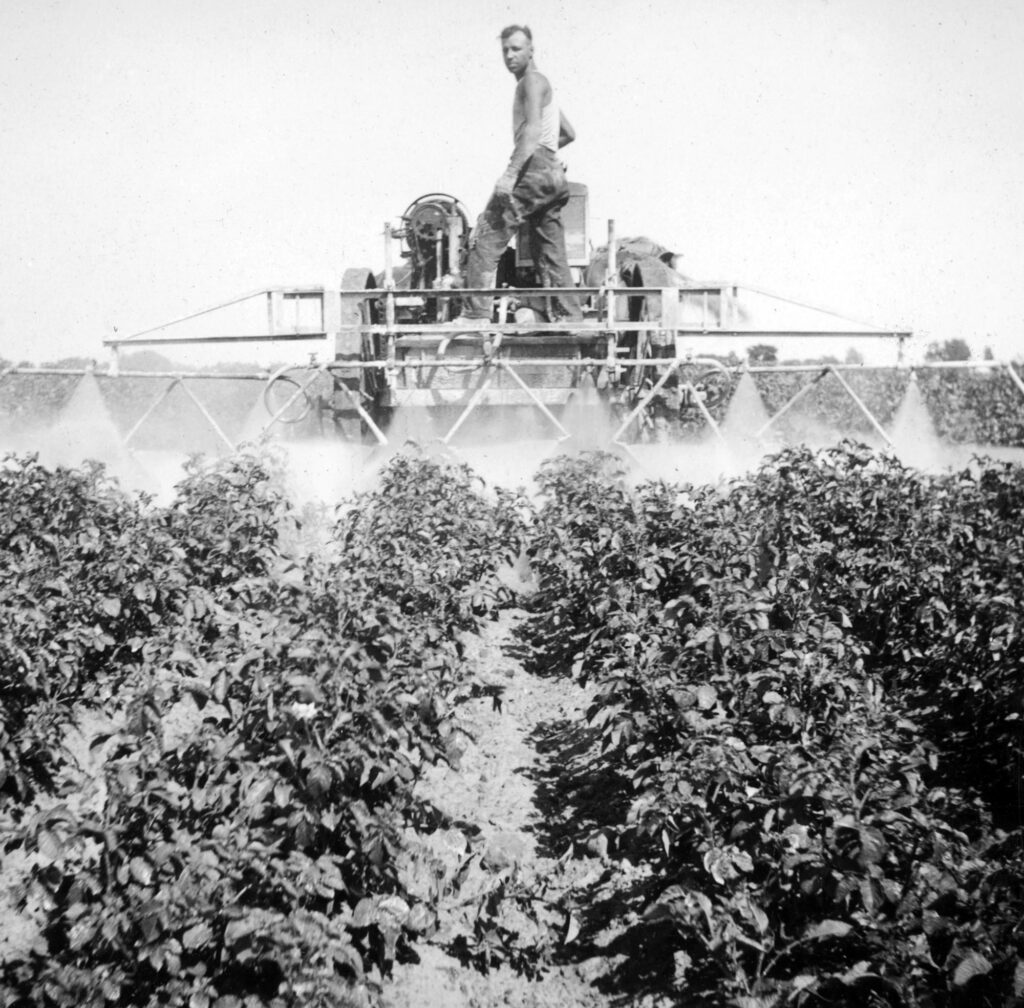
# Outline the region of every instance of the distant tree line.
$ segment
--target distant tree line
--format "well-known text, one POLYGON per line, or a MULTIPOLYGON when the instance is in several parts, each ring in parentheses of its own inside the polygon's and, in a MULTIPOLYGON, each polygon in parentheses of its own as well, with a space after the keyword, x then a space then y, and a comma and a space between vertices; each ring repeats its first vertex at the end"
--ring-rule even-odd
MULTIPOLYGON (((147 349, 121 355, 119 362, 120 369, 124 371, 153 372, 180 371, 211 371, 225 373, 268 370, 268 365, 252 362, 220 362, 199 366, 185 364, 168 358, 158 352, 147 349)), ((37 367, 76 370, 98 365, 102 370, 103 365, 94 358, 82 356, 69 356, 36 364, 29 360, 14 361, 0 357, 0 370, 12 367, 24 368, 37 367)))
MULTIPOLYGON (((753 366, 768 366, 780 363, 797 364, 810 363, 855 365, 864 363, 863 355, 854 347, 849 347, 842 361, 838 357, 826 355, 808 359, 789 359, 780 362, 777 347, 770 344, 757 344, 747 349, 747 362, 753 366)), ((969 361, 974 357, 968 342, 961 338, 953 338, 941 342, 933 341, 927 345, 924 358, 926 362, 969 361)), ((986 346, 982 353, 981 360, 994 360, 992 347, 986 346)))
MULTIPOLYGON (((125 371, 153 372, 174 371, 203 371, 228 372, 268 370, 267 365, 251 362, 220 362, 199 367, 171 360, 157 351, 146 349, 122 355, 119 368, 125 371)), ((749 347, 746 354, 746 362, 753 366, 769 366, 781 363, 792 364, 837 364, 856 365, 864 363, 863 355, 856 347, 849 347, 843 358, 827 355, 804 359, 788 359, 780 361, 777 347, 771 344, 761 343, 749 347)), ((933 341, 926 348, 924 358, 926 362, 969 361, 973 356, 969 344, 963 338, 953 338, 941 342, 933 341)), ((96 363, 94 357, 72 356, 44 362, 38 365, 28 360, 14 361, 0 357, 0 370, 12 367, 39 367, 73 369, 84 369, 96 363)), ((724 355, 711 355, 728 366, 739 366, 744 360, 734 350, 724 355)), ((982 353, 982 360, 991 360, 995 357, 990 347, 986 346, 982 353)))

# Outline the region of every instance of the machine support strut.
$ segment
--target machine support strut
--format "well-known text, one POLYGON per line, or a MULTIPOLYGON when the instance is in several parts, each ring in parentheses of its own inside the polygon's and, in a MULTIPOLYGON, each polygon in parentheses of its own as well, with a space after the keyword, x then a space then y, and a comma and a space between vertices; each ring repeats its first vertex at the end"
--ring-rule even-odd
POLYGON ((631 425, 665 385, 668 380, 678 369, 683 361, 675 359, 651 389, 644 395, 625 419, 612 437, 613 443, 620 443, 620 439, 625 435, 631 425))
POLYGON ((226 444, 229 450, 234 451, 236 446, 226 435, 209 412, 190 390, 183 379, 175 376, 169 383, 162 392, 150 405, 139 418, 125 436, 123 442, 126 447, 146 421, 151 417, 163 401, 172 393, 176 386, 180 386, 184 392, 193 402, 221 440, 226 444))
POLYGON ((696 387, 691 383, 687 383, 684 387, 690 394, 711 429, 719 441, 724 444, 725 439, 718 424, 713 417, 696 387))
POLYGON ((895 447, 892 440, 881 425, 868 409, 860 398, 856 394, 840 373, 832 369, 830 369, 835 377, 853 401, 863 413, 875 429, 890 447, 895 447))
POLYGON ((786 413, 820 381, 827 375, 829 369, 825 367, 811 381, 797 390, 784 405, 761 426, 754 436, 759 439, 786 413))
POLYGON ((565 440, 572 436, 516 371, 507 361, 502 361, 498 364, 528 395, 543 415, 560 431, 562 436, 559 440, 565 440))
POLYGON ((495 371, 489 368, 485 375, 468 402, 462 412, 448 432, 440 440, 447 445, 470 415, 480 403, 494 379, 495 371))

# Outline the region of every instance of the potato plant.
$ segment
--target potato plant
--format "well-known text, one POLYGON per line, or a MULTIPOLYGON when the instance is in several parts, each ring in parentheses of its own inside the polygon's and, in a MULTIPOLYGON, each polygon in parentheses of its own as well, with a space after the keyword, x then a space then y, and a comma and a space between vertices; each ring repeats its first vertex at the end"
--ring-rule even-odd
POLYGON ((0 470, 0 786, 0 812, 8 800, 21 805, 52 784, 60 737, 73 719, 76 704, 97 703, 107 698, 145 659, 145 643, 185 601, 189 588, 178 545, 95 465, 79 471, 44 469, 34 458, 7 459, 0 470))
POLYGON ((596 680, 599 689, 589 720, 601 730, 607 758, 633 790, 626 816, 605 823, 622 853, 651 865, 659 882, 644 909, 645 925, 672 936, 663 969, 686 1002, 762 1008, 781 1003, 955 1005, 1017 1003, 1024 993, 1024 948, 1017 929, 1024 910, 1020 832, 999 804, 1000 787, 1019 783, 1018 618, 1012 604, 1024 533, 1019 520, 1020 471, 985 465, 950 477, 925 478, 865 449, 847 445, 828 452, 789 451, 768 461, 756 475, 719 490, 649 484, 632 493, 610 475, 608 458, 552 464, 530 547, 541 575, 534 643, 569 672, 596 680), (545 651, 554 625, 578 648, 567 656, 562 641, 545 651), (572 521, 574 501, 599 520, 572 521))
POLYGON ((511 501, 484 502, 464 469, 398 458, 384 471, 380 490, 350 502, 324 551, 299 556, 287 550, 295 520, 279 488, 272 460, 250 455, 192 469, 167 510, 118 494, 98 473, 48 473, 30 459, 8 463, 7 517, 15 531, 3 541, 11 594, 3 601, 4 647, 17 658, 27 619, 43 641, 61 629, 49 651, 25 651, 23 673, 4 679, 4 751, 9 780, 0 809, 0 843, 29 859, 21 897, 39 916, 39 940, 0 972, 0 1002, 23 1005, 331 1005, 368 1003, 392 960, 436 925, 431 887, 399 870, 403 828, 436 818, 412 794, 423 767, 446 758, 451 711, 470 686, 458 635, 489 616, 504 597, 496 572, 503 550, 518 551, 519 519, 511 501), (84 783, 57 742, 59 731, 97 706, 115 717, 112 729, 92 742, 104 759, 97 781, 84 783), (69 586, 51 605, 48 583, 59 574, 69 586), (40 598, 42 615, 25 614, 22 600, 40 598), (101 658, 93 659, 92 633, 102 634, 101 658))

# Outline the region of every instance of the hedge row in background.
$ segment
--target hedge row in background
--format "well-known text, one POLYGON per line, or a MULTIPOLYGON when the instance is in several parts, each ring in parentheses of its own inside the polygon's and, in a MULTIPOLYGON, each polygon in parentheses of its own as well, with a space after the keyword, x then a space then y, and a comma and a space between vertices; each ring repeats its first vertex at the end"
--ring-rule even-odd
MULTIPOLYGON (((914 372, 929 416, 939 436, 950 442, 1024 447, 1024 395, 1004 369, 986 370, 921 370, 914 372)), ((753 379, 769 415, 778 411, 806 384, 814 387, 776 428, 790 443, 797 443, 811 432, 823 429, 837 436, 870 436, 872 425, 832 374, 815 383, 816 372, 775 372, 757 373, 753 379)), ((7 437, 27 436, 56 421, 69 407, 80 379, 64 376, 9 375, 0 380, 0 434, 7 437)), ((134 443, 135 447, 223 453, 226 446, 179 387, 141 428, 134 443)), ((259 407, 262 387, 260 381, 189 378, 187 384, 229 438, 237 440, 246 434, 253 410, 259 407)), ((169 384, 166 379, 136 378, 110 378, 96 377, 98 392, 115 428, 125 435, 169 384)), ((882 425, 889 429, 910 382, 910 371, 892 370, 842 371, 844 379, 882 425)), ((703 430, 706 422, 695 408, 679 413, 679 398, 669 387, 658 410, 675 436, 686 437, 703 430)), ((733 378, 721 402, 716 402, 711 411, 717 422, 725 418, 737 378, 733 378)), ((307 434, 320 428, 312 417, 301 426, 307 434)))

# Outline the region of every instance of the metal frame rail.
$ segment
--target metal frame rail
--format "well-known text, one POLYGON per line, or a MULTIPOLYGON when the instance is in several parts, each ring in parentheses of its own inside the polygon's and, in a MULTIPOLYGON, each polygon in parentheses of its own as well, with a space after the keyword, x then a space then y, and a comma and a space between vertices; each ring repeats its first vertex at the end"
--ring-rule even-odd
MULTIPOLYGON (((657 382, 639 399, 611 436, 612 442, 629 450, 624 439, 635 421, 673 375, 680 375, 687 366, 720 370, 725 373, 806 373, 812 376, 752 435, 761 442, 769 430, 822 380, 831 374, 888 445, 893 443, 887 432, 844 378, 842 372, 894 371, 892 365, 816 364, 727 367, 713 358, 677 357, 629 359, 628 367, 654 367, 662 371, 657 382)), ((271 377, 269 372, 104 371, 93 368, 10 367, 0 370, 0 385, 9 375, 130 378, 167 381, 121 441, 126 448, 164 400, 180 386, 221 442, 231 451, 240 443, 229 438, 202 400, 187 384, 193 380, 257 380, 263 387, 271 377)), ((455 423, 440 440, 448 445, 483 399, 498 372, 507 374, 555 429, 561 442, 573 436, 516 370, 516 366, 533 366, 553 363, 553 358, 516 358, 514 366, 508 359, 482 357, 459 360, 461 364, 481 369, 481 381, 469 395, 455 423)), ((287 412, 323 374, 357 368, 382 368, 384 361, 341 362, 328 362, 295 367, 310 374, 296 385, 295 391, 269 415, 260 432, 265 432, 282 421, 287 412)), ((1023 397, 1024 380, 1011 361, 926 362, 894 368, 909 372, 946 369, 1005 371, 1023 397)), ((388 445, 388 439, 353 390, 339 383, 355 412, 359 415, 379 445, 388 445)), ((725 440, 693 381, 681 381, 679 387, 688 393, 717 439, 725 440)), ((557 359, 558 365, 582 372, 607 366, 608 360, 603 358, 557 359)), ((399 371, 437 367, 437 360, 396 361, 392 366, 399 371)))
POLYGON ((454 281, 449 288, 440 283, 429 289, 397 290, 394 273, 394 245, 397 234, 390 221, 383 224, 384 267, 381 288, 333 291, 321 286, 268 288, 252 292, 120 339, 103 341, 116 354, 121 347, 191 343, 276 342, 295 340, 329 341, 344 333, 375 334, 387 337, 387 360, 394 360, 395 339, 424 332, 439 336, 465 331, 457 327, 446 328, 444 321, 422 325, 406 325, 396 322, 398 308, 425 304, 433 298, 439 319, 448 319, 448 301, 471 294, 490 295, 505 307, 513 297, 528 302, 567 292, 591 302, 592 316, 585 325, 570 324, 488 325, 487 332, 504 335, 552 332, 608 335, 613 344, 621 333, 643 333, 670 336, 760 338, 787 336, 883 337, 897 339, 899 355, 911 331, 851 321, 840 313, 758 289, 731 283, 692 283, 666 288, 629 287, 618 283, 618 241, 614 219, 608 220, 607 262, 604 283, 599 287, 545 288, 459 288, 454 281), (756 329, 736 325, 738 296, 741 289, 784 303, 835 317, 856 327, 821 330, 756 329), (196 318, 258 298, 265 300, 267 325, 265 333, 197 338, 155 335, 196 318), (622 298, 658 299, 657 321, 633 322, 617 317, 622 298), (365 316, 356 324, 347 324, 364 301, 381 301, 384 325, 365 325, 365 316), (301 325, 301 307, 314 300, 318 325, 311 328, 301 325), (692 313, 696 299, 700 318, 688 323, 685 318, 683 298, 692 313), (290 301, 295 314, 291 329, 282 323, 290 301), (711 302, 718 297, 717 313, 711 302))
POLYGON ((277 288, 256 291, 122 338, 103 340, 103 344, 117 354, 123 347, 312 341, 328 342, 345 332, 399 338, 412 335, 460 335, 474 331, 447 322, 397 323, 397 310, 479 294, 507 302, 529 302, 562 293, 590 299, 594 306, 582 322, 534 323, 482 322, 481 331, 500 335, 567 334, 587 337, 642 333, 665 336, 748 338, 872 338, 895 339, 900 345, 913 334, 910 330, 852 323, 853 327, 805 329, 790 327, 751 327, 736 324, 738 296, 744 290, 831 315, 831 311, 731 283, 691 284, 669 287, 633 287, 609 284, 597 287, 546 288, 371 289, 332 291, 323 287, 277 288), (210 336, 174 336, 162 334, 170 328, 255 298, 268 299, 268 323, 264 332, 210 336), (282 329, 278 304, 315 300, 320 325, 310 328, 296 324, 282 329), (384 321, 380 323, 343 323, 342 307, 366 302, 382 302, 384 321), (647 311, 658 318, 636 321, 618 318, 618 300, 642 298, 647 302, 647 311), (700 318, 687 322, 685 314, 698 310, 700 318))
MULTIPOLYGON (((802 364, 728 368, 715 359, 687 357, 629 359, 628 366, 660 368, 659 380, 636 402, 609 439, 628 452, 627 435, 631 426, 674 374, 682 378, 685 367, 720 370, 731 376, 736 373, 806 373, 812 376, 753 434, 761 443, 769 430, 822 380, 831 374, 890 448, 893 440, 844 378, 843 372, 894 371, 893 365, 802 364)), ((228 451, 237 449, 239 443, 227 435, 208 408, 188 385, 191 380, 256 380, 264 387, 271 376, 269 372, 101 371, 94 367, 82 368, 8 367, 0 371, 0 386, 9 375, 131 378, 167 381, 121 441, 126 448, 162 403, 179 385, 228 451)), ((481 381, 469 394, 455 423, 440 440, 448 445, 482 401, 498 372, 508 374, 557 432, 557 441, 567 440, 572 434, 516 370, 516 366, 532 366, 553 363, 551 358, 516 358, 514 366, 508 359, 484 357, 461 359, 459 363, 481 369, 481 381)), ((382 367, 381 361, 331 362, 296 367, 309 373, 285 401, 272 411, 258 433, 264 433, 280 422, 291 408, 320 377, 337 370, 382 367)), ((908 372, 949 369, 1005 371, 1023 397, 1024 380, 1011 361, 926 362, 894 368, 908 372)), ((359 415, 379 446, 389 444, 387 436, 364 406, 357 392, 339 383, 355 412, 359 415)), ((679 387, 688 393, 717 439, 725 441, 721 431, 693 381, 680 380, 679 387)), ((602 358, 558 359, 558 365, 580 371, 602 368, 609 362, 602 358)), ((395 361, 394 367, 398 370, 437 367, 436 360, 395 361)))

